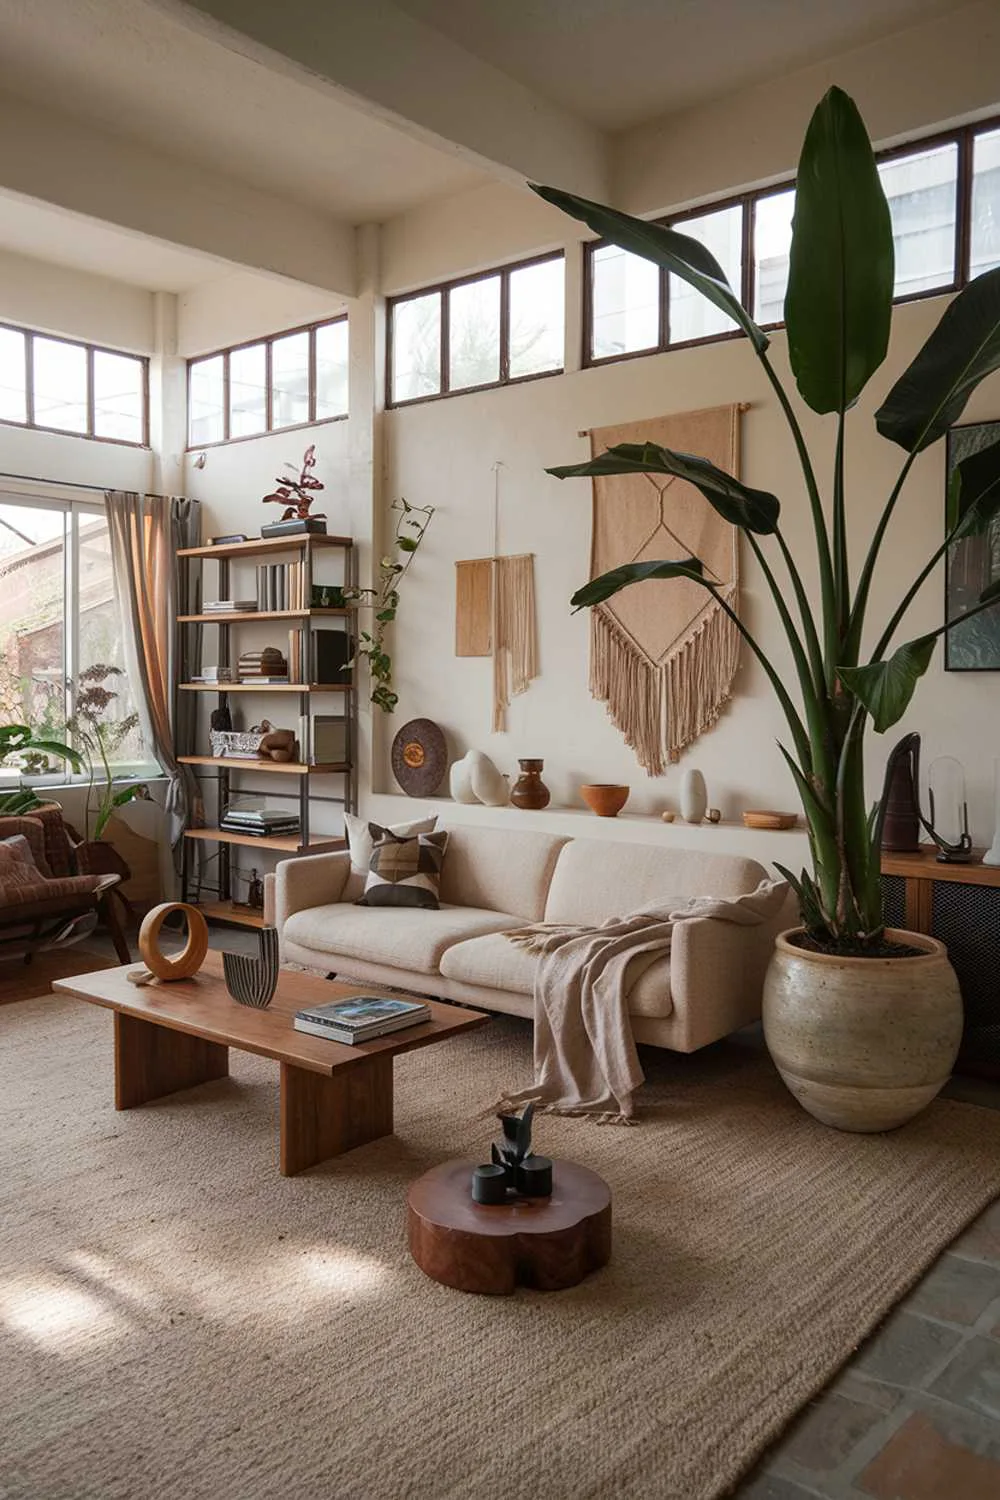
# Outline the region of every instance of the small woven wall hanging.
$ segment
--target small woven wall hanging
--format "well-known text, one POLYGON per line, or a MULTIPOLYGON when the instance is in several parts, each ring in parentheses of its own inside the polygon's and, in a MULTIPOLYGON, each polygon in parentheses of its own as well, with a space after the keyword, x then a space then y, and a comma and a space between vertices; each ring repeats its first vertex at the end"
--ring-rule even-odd
POLYGON ((500 471, 504 466, 500 460, 493 464, 494 482, 492 529, 493 556, 456 562, 456 656, 492 656, 493 665, 493 699, 492 730, 497 733, 506 730, 506 713, 512 697, 523 693, 538 674, 537 633, 534 585, 533 554, 499 556, 500 471))
MULTIPOLYGON (((606 704, 611 718, 649 776, 659 776, 681 751, 715 723, 730 698, 739 656, 740 634, 711 593, 689 580, 644 580, 591 610, 590 692, 606 704)), ((667 475, 632 474, 594 477, 591 579, 628 562, 700 557, 722 600, 738 610, 739 535, 735 527, 721 518, 692 484, 667 475)), ((590 431, 592 457, 620 443, 652 443, 708 459, 727 472, 739 476, 740 406, 732 405, 590 431)))

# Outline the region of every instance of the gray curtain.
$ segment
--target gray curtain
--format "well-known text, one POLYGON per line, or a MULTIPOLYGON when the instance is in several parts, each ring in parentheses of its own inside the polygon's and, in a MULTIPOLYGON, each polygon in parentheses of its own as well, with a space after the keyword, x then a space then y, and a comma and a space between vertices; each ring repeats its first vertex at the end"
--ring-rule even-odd
POLYGON ((178 627, 177 615, 198 612, 201 586, 200 567, 178 568, 177 549, 200 544, 200 502, 182 498, 144 496, 131 492, 108 491, 106 497, 115 587, 122 622, 125 665, 133 688, 144 739, 169 780, 165 805, 168 837, 176 871, 181 868, 183 831, 200 813, 200 792, 192 770, 177 761, 178 747, 193 745, 197 695, 177 692, 177 684, 190 678, 196 654, 200 651, 200 629, 178 627), (193 660, 184 659, 185 644, 193 660))

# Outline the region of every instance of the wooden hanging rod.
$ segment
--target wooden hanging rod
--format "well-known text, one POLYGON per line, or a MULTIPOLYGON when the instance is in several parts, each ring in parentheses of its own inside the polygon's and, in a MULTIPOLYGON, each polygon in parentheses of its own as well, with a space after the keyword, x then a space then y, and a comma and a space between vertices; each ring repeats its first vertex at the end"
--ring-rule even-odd
MULTIPOLYGON (((746 402, 735 403, 737 411, 742 414, 752 409, 753 403, 746 402)), ((580 429, 577 434, 578 438, 583 438, 590 437, 592 433, 593 429, 580 429)))

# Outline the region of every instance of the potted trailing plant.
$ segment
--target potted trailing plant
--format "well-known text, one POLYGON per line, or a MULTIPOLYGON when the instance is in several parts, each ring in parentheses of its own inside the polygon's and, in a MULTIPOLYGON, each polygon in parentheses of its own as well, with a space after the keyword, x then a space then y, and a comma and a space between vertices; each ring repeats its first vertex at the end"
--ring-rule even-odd
POLYGON ((370 701, 387 713, 393 712, 399 699, 392 685, 392 661, 385 644, 388 628, 397 618, 400 586, 423 539, 434 512, 434 506, 415 507, 402 498, 389 507, 396 515, 394 535, 395 554, 380 559, 377 588, 348 588, 344 590, 344 599, 370 602, 374 610, 372 631, 361 631, 352 665, 361 657, 367 658, 371 679, 370 701))
MULTIPOLYGON (((764 990, 765 1035, 782 1077, 809 1111, 827 1123, 858 1130, 888 1129, 915 1114, 941 1089, 957 1054, 963 1018, 957 982, 942 945, 923 935, 884 929, 879 866, 883 805, 866 800, 862 748, 869 726, 881 735, 902 717, 947 625, 898 645, 897 630, 922 585, 954 541, 985 530, 1000 510, 1000 443, 968 457, 957 467, 949 488, 946 536, 865 645, 872 583, 882 564, 886 534, 915 460, 958 419, 975 387, 1000 366, 1000 268, 976 278, 949 303, 937 327, 876 412, 877 431, 904 451, 898 478, 880 507, 874 507, 857 576, 849 566, 845 465, 848 413, 887 353, 892 312, 894 252, 890 215, 865 126, 851 98, 835 87, 820 101, 808 128, 799 161, 785 318, 790 366, 803 402, 836 422, 834 457, 826 498, 791 399, 770 362, 768 337, 738 300, 715 257, 691 237, 552 188, 537 187, 539 194, 615 244, 666 268, 731 317, 746 334, 784 415, 802 474, 818 566, 819 598, 809 596, 802 566, 785 541, 777 496, 751 488, 702 458, 650 444, 616 446, 587 463, 552 469, 557 477, 638 472, 675 475, 694 484, 717 511, 740 529, 756 559, 795 664, 791 687, 741 620, 719 599, 768 678, 788 724, 789 744, 781 748, 803 803, 813 866, 797 876, 781 867, 799 898, 802 926, 779 938, 764 990)), ((715 591, 697 556, 627 564, 595 579, 573 595, 574 606, 593 606, 644 578, 684 578, 715 591)), ((1000 582, 993 582, 963 619, 988 608, 1000 597, 1000 582)))
POLYGON ((105 837, 113 812, 134 799, 149 796, 145 783, 129 782, 123 785, 114 775, 111 763, 116 752, 138 725, 138 716, 134 713, 121 718, 114 717, 119 694, 106 685, 109 681, 126 675, 120 668, 104 664, 95 664, 80 673, 76 683, 75 710, 67 728, 80 749, 88 780, 85 810, 85 841, 77 851, 80 862, 90 873, 101 874, 116 873, 126 880, 131 875, 129 867, 105 837))
MULTIPOLYGON (((17 755, 24 757, 34 756, 59 758, 70 763, 78 771, 83 763, 80 755, 76 750, 65 744, 37 733, 25 724, 0 725, 0 765, 5 764, 10 756, 17 755)), ((19 786, 0 793, 0 815, 22 815, 44 805, 30 787, 19 786)))

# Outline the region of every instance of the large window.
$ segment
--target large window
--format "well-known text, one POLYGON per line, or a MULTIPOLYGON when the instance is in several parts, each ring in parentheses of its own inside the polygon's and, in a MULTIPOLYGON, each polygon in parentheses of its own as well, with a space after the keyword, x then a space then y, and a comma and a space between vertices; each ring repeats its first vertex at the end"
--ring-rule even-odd
POLYGON ((388 374, 389 405, 396 405, 491 387, 561 372, 564 366, 565 258, 562 252, 446 284, 438 288, 392 299, 389 305, 388 374))
MULTIPOLYGON (((348 318, 342 318, 293 330, 188 361, 188 446, 195 449, 317 422, 346 418, 348 411, 348 318)), ((0 371, 4 353, 0 345, 0 371)))
MULTIPOLYGON (((895 294, 896 300, 953 291, 984 271, 1000 266, 1000 131, 995 124, 963 127, 947 135, 879 155, 879 172, 889 205, 895 249, 895 294)), ((693 343, 740 335, 731 320, 700 297, 687 283, 612 245, 597 240, 586 246, 585 363, 594 364, 693 343)), ((783 321, 795 200, 793 185, 750 192, 735 200, 701 208, 694 214, 662 221, 702 242, 721 264, 730 283, 761 325, 774 328, 783 321)))
POLYGON ((9 326, 0 326, 0 421, 20 425, 139 446, 148 444, 147 400, 148 362, 145 358, 9 326))
MULTIPOLYGON (((35 731, 72 744, 76 688, 80 673, 97 666, 124 667, 119 620, 115 601, 108 526, 103 506, 52 499, 29 500, 0 493, 0 723, 28 723, 35 731)), ((115 771, 148 775, 160 773, 143 746, 138 729, 110 737, 115 771)), ((114 695, 106 710, 108 724, 119 725, 133 716, 135 706, 127 676, 108 677, 103 686, 114 695)), ((70 779, 70 768, 60 761, 33 756, 24 769, 62 781, 70 779)))

